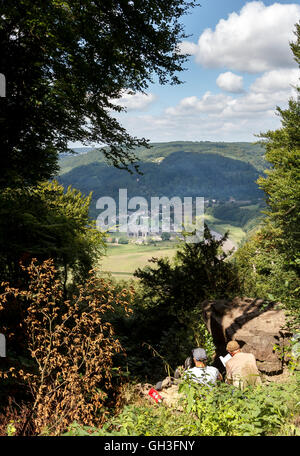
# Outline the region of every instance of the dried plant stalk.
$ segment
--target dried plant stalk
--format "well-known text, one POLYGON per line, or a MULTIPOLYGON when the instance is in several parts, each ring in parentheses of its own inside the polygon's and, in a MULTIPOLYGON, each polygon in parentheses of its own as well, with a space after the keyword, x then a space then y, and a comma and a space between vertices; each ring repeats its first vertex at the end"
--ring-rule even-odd
POLYGON ((40 265, 34 259, 29 267, 23 269, 28 272, 30 278, 28 290, 13 289, 7 284, 2 284, 4 291, 0 296, 0 309, 5 307, 13 299, 22 299, 26 308, 24 324, 26 329, 29 352, 36 363, 36 370, 31 372, 12 367, 7 371, 0 372, 0 376, 5 377, 9 375, 20 379, 28 385, 33 395, 33 404, 30 418, 33 422, 37 433, 46 432, 53 435, 57 435, 64 431, 74 421, 87 425, 102 425, 108 412, 104 407, 109 394, 115 393, 113 383, 113 356, 123 351, 120 343, 115 336, 112 326, 106 319, 106 313, 114 311, 114 306, 122 306, 126 312, 131 312, 130 305, 133 289, 123 290, 117 293, 110 283, 98 278, 92 270, 86 284, 79 287, 71 300, 65 301, 63 297, 63 288, 51 259, 40 265))

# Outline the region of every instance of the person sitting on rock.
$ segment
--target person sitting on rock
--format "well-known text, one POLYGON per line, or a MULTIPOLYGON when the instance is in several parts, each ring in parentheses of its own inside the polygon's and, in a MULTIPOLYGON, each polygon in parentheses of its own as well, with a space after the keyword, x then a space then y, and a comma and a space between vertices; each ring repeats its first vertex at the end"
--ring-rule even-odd
POLYGON ((251 353, 245 353, 241 352, 240 347, 237 341, 233 340, 227 344, 226 348, 232 358, 226 362, 226 383, 231 384, 239 389, 244 390, 246 386, 255 386, 261 384, 261 380, 254 355, 251 353))
POLYGON ((184 373, 184 378, 200 384, 205 385, 210 387, 216 384, 217 380, 222 380, 222 376, 218 370, 218 369, 212 366, 207 366, 207 355, 205 349, 198 347, 200 348, 195 348, 192 352, 192 359, 193 357, 194 366, 187 369, 184 373))

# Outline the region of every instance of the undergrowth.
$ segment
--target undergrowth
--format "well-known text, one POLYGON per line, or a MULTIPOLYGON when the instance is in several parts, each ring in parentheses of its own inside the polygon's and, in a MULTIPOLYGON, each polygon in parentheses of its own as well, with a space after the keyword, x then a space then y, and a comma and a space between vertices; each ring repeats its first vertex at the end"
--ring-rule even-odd
POLYGON ((168 407, 164 404, 151 404, 147 398, 127 404, 119 415, 108 420, 101 429, 81 426, 74 422, 65 435, 130 436, 270 436, 274 435, 293 436, 300 436, 300 371, 294 373, 289 382, 280 384, 276 383, 266 384, 253 388, 248 388, 242 392, 224 383, 210 390, 196 384, 182 383, 180 387, 183 397, 180 410, 168 407))

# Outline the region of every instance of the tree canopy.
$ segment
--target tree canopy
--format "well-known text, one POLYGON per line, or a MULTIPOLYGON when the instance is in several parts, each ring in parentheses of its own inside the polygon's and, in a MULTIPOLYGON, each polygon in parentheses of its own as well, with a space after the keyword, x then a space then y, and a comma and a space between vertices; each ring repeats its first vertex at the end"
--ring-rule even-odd
MULTIPOLYGON (((289 259, 290 264, 293 264, 300 272, 300 207, 300 86, 298 86, 296 97, 289 100, 288 109, 277 108, 277 112, 281 119, 281 128, 274 131, 269 131, 260 135, 264 140, 264 145, 266 149, 266 159, 271 163, 272 167, 266 171, 266 177, 259 178, 258 183, 265 193, 268 206, 267 217, 266 221, 271 224, 277 231, 277 244, 281 251, 284 252, 289 259)), ((297 24, 295 33, 297 40, 290 45, 296 60, 300 65, 300 24, 297 24)))
POLYGON ((194 243, 183 242, 177 251, 173 263, 167 258, 152 258, 151 262, 155 264, 155 267, 147 266, 143 269, 136 269, 134 275, 140 279, 145 289, 145 298, 151 298, 151 305, 161 306, 159 314, 166 311, 167 315, 175 315, 182 324, 190 325, 191 317, 190 313, 199 308, 199 304, 205 299, 215 296, 230 296, 236 290, 238 285, 234 269, 231 264, 225 261, 229 254, 222 251, 222 246, 228 238, 228 232, 218 240, 214 238, 205 223, 203 237, 200 242, 194 243))
POLYGON ((33 258, 37 258, 41 262, 48 258, 52 258, 56 267, 61 271, 63 281, 65 286, 71 272, 74 281, 80 282, 86 279, 88 272, 104 249, 103 235, 96 228, 95 223, 90 218, 88 213, 91 196, 85 197, 77 190, 70 187, 65 191, 64 187, 54 181, 42 183, 35 187, 20 189, 4 189, 0 195, 0 210, 1 214, 0 223, 0 280, 16 281, 23 276, 19 262, 26 264, 33 258))
POLYGON ((0 71, 5 75, 7 84, 6 97, 0 103, 0 123, 2 146, 0 187, 31 185, 42 179, 49 179, 57 170, 58 153, 67 149, 68 140, 85 144, 102 143, 109 147, 104 154, 114 165, 124 167, 136 160, 131 149, 138 145, 147 145, 147 140, 130 136, 114 117, 114 113, 124 109, 115 102, 125 90, 133 92, 145 90, 155 76, 162 83, 179 84, 178 72, 183 70, 182 65, 186 57, 178 52, 177 44, 186 36, 179 18, 196 5, 195 1, 177 0, 158 1, 154 0, 110 0, 104 2, 100 0, 44 0, 3 0, 1 4, 0 33, 1 46, 0 71))

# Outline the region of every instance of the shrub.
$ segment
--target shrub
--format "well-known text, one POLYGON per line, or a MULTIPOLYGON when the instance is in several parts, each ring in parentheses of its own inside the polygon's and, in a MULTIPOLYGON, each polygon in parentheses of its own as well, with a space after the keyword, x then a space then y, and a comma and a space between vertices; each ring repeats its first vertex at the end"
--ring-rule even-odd
POLYGON ((296 389, 300 384, 292 383, 289 385, 280 385, 274 384, 256 387, 250 387, 242 392, 225 384, 222 384, 211 390, 194 384, 190 385, 186 383, 181 386, 181 391, 186 393, 185 406, 186 413, 193 413, 198 419, 197 431, 199 435, 228 436, 246 435, 256 436, 276 434, 292 416, 292 410, 300 396, 296 389))
POLYGON ((31 411, 22 430, 23 434, 28 423, 33 422, 36 433, 45 432, 56 435, 64 431, 74 420, 87 425, 99 425, 104 422, 108 413, 106 406, 116 405, 118 398, 118 390, 115 380, 120 374, 120 370, 114 367, 113 360, 115 354, 122 352, 121 344, 115 336, 112 325, 106 321, 106 314, 112 311, 115 304, 122 306, 129 312, 128 304, 131 297, 131 290, 122 290, 118 294, 114 294, 110 283, 98 278, 92 272, 84 286, 79 286, 72 299, 67 301, 63 300, 63 288, 51 259, 39 265, 34 260, 28 268, 23 268, 29 275, 29 287, 25 290, 10 288, 8 284, 4 284, 4 291, 0 296, 2 312, 12 301, 19 300, 22 304, 25 320, 19 324, 24 326, 27 348, 33 362, 30 368, 16 368, 14 365, 0 371, 0 376, 4 378, 13 377, 17 383, 21 382, 23 386, 31 391, 32 399, 31 411))

